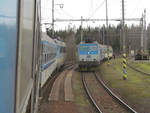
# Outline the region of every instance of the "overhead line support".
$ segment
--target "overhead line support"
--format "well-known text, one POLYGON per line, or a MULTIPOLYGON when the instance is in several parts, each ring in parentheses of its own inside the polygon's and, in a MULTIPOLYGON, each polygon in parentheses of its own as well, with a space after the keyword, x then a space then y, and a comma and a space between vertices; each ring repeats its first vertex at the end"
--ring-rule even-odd
MULTIPOLYGON (((83 19, 56 19, 53 21, 58 22, 68 22, 73 21, 71 22, 84 21, 106 21, 106 19, 85 19, 81 18, 83 19)), ((140 18, 128 18, 124 20, 128 21, 140 21, 142 19, 140 18)), ((121 21, 123 19, 108 19, 108 21, 121 21)))

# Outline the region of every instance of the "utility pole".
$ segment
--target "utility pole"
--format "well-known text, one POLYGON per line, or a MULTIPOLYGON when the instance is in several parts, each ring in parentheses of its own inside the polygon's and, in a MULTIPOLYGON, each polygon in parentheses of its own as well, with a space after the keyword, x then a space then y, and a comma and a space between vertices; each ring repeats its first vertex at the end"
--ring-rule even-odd
POLYGON ((108 29, 108 9, 107 0, 106 1, 106 26, 108 29))
POLYGON ((124 11, 124 0, 122 0, 122 32, 123 46, 123 53, 126 53, 125 38, 125 18, 124 14, 125 16, 124 11))
POLYGON ((83 40, 83 28, 82 30, 83 22, 83 17, 81 15, 81 43, 83 40))
POLYGON ((126 68, 127 66, 126 53, 125 39, 125 18, 124 14, 125 16, 124 9, 124 0, 122 0, 122 31, 123 45, 123 80, 126 80, 127 78, 127 72, 126 68))
POLYGON ((122 51, 122 46, 123 48, 122 44, 123 46, 122 41, 123 43, 122 38, 122 21, 120 21, 121 28, 120 29, 120 54, 122 51))
POLYGON ((102 43, 101 34, 101 30, 99 25, 99 43, 102 43))
POLYGON ((147 41, 145 40, 147 40, 146 33, 146 11, 145 9, 143 15, 142 13, 141 24, 141 52, 145 52, 143 51, 146 50, 146 45, 147 41))
POLYGON ((108 66, 109 64, 109 44, 108 31, 108 7, 107 0, 106 1, 106 31, 107 43, 107 52, 108 62, 108 66))
POLYGON ((144 9, 144 44, 145 42, 144 46, 145 44, 144 50, 148 49, 147 48, 147 39, 146 26, 146 9, 144 9))
POLYGON ((141 51, 142 53, 144 49, 143 45, 144 46, 143 42, 145 41, 143 41, 144 37, 144 15, 142 13, 141 26, 141 51))
POLYGON ((105 26, 103 24, 103 46, 105 43, 105 26))
POLYGON ((54 0, 52 0, 52 37, 54 37, 54 21, 55 23, 54 18, 54 0))

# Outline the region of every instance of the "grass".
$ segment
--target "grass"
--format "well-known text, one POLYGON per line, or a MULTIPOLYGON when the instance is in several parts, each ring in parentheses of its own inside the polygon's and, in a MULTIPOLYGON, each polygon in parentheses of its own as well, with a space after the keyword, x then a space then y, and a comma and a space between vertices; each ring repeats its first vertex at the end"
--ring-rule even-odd
POLYGON ((88 99, 85 95, 86 95, 84 91, 84 90, 81 79, 81 74, 78 72, 74 72, 73 79, 73 91, 75 96, 74 97, 74 101, 75 103, 78 107, 80 112, 83 113, 91 113, 91 108, 92 110, 91 105, 88 99))
POLYGON ((134 67, 147 73, 150 73, 150 62, 140 62, 136 61, 138 62, 129 62, 131 66, 135 66, 134 67))
POLYGON ((149 109, 150 103, 150 77, 143 75, 142 74, 135 71, 127 67, 127 80, 123 80, 122 77, 123 73, 122 71, 122 67, 121 65, 122 59, 117 59, 115 60, 111 60, 110 62, 110 66, 107 66, 107 63, 102 64, 102 66, 100 68, 101 71, 104 79, 108 82, 108 85, 112 88, 114 88, 121 96, 127 100, 128 100, 129 103, 133 105, 136 105, 138 110, 141 112, 146 112, 142 110, 149 110, 150 113, 150 107, 149 109), (143 109, 144 108, 146 109, 143 109))

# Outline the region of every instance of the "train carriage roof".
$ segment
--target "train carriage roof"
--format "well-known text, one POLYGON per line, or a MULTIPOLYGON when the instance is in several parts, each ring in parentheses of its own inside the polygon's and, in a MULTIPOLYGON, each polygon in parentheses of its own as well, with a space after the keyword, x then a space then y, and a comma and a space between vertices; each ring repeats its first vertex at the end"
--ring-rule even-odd
POLYGON ((42 42, 46 41, 46 42, 56 45, 65 47, 67 45, 65 43, 56 39, 53 39, 46 34, 46 32, 42 32, 42 42))
POLYGON ((67 45, 63 42, 56 39, 54 39, 55 43, 59 46, 67 47, 65 46, 67 45))
POLYGON ((55 41, 50 37, 45 33, 47 32, 42 32, 42 42, 46 41, 46 42, 56 45, 55 41))

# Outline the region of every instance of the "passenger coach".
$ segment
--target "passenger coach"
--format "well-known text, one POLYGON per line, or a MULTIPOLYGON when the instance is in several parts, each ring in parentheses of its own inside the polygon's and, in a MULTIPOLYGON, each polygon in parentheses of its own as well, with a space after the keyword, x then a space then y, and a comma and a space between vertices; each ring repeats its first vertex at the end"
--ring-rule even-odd
POLYGON ((41 42, 42 48, 42 56, 41 71, 41 79, 40 83, 41 89, 55 70, 58 70, 63 66, 66 54, 65 51, 66 46, 65 43, 57 39, 53 39, 46 34, 46 32, 42 32, 42 36, 41 34, 42 40, 42 44, 41 42))

